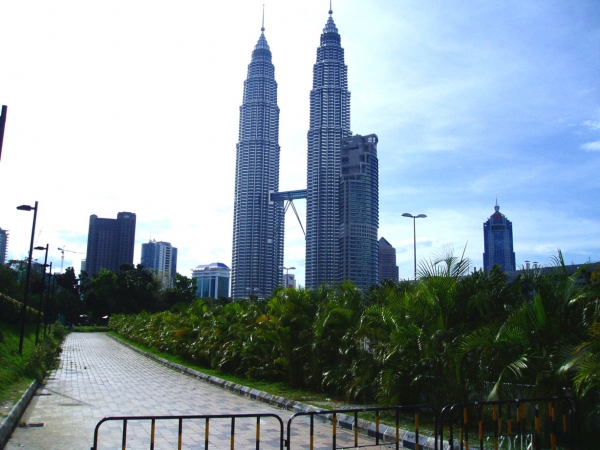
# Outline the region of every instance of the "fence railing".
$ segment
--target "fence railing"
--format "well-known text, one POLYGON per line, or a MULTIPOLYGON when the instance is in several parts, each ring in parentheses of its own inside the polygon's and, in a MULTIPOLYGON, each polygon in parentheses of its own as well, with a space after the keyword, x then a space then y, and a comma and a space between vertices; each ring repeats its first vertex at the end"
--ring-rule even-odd
MULTIPOLYGON (((279 415, 271 413, 257 414, 133 416, 106 417, 95 426, 92 450, 99 450, 100 428, 108 422, 120 422, 122 426, 105 431, 111 435, 113 448, 116 433, 120 433, 121 449, 126 450, 128 443, 128 426, 134 422, 137 427, 144 426, 144 443, 149 439, 148 448, 153 450, 157 444, 157 423, 172 421, 177 423, 177 448, 181 450, 184 442, 184 424, 188 425, 186 439, 196 447, 202 442, 200 434, 204 433, 204 450, 217 442, 220 449, 227 445, 233 450, 236 445, 236 426, 242 424, 244 437, 238 448, 261 448, 261 423, 269 423, 262 426, 269 435, 268 447, 290 450, 294 448, 362 448, 384 446, 397 449, 401 448, 443 450, 493 449, 552 450, 560 449, 569 450, 576 448, 576 413, 574 399, 570 397, 545 398, 461 403, 446 406, 439 411, 432 405, 418 405, 308 411, 294 414, 288 419, 285 436, 283 422, 279 415), (425 415, 430 437, 422 435, 420 425, 425 415), (215 439, 211 443, 211 425, 214 421, 219 424, 215 439), (329 423, 330 427, 316 429, 315 421, 329 423), (248 424, 253 418, 256 422, 252 433, 248 424), (227 434, 230 442, 222 442, 227 434), (229 432, 222 427, 229 424, 229 432)), ((171 430, 164 435, 174 435, 171 430)))
MULTIPOLYGON (((230 448, 235 449, 236 423, 236 419, 239 425, 240 420, 247 419, 256 419, 255 432, 255 448, 259 450, 261 442, 261 419, 269 418, 274 419, 279 426, 277 440, 279 444, 280 450, 284 450, 284 425, 282 420, 278 415, 270 413, 262 414, 237 414, 215 415, 175 415, 153 416, 123 416, 105 417, 95 426, 93 445, 90 450, 99 450, 99 434, 101 426, 108 422, 122 422, 122 427, 121 448, 124 450, 127 448, 128 436, 127 438, 128 424, 132 422, 139 423, 150 422, 150 436, 149 449, 154 450, 156 443, 156 436, 157 422, 170 421, 178 421, 177 449, 181 450, 183 443, 183 430, 184 421, 187 423, 193 421, 204 421, 200 425, 204 430, 204 446, 205 450, 209 448, 210 442, 210 428, 211 422, 220 421, 230 421, 230 448)), ((245 444, 243 448, 248 448, 245 444)))
MULTIPOLYGON (((287 432, 286 449, 292 449, 292 431, 294 422, 303 417, 308 417, 308 434, 302 444, 307 445, 310 450, 315 449, 315 431, 314 426, 315 418, 332 423, 330 444, 332 449, 343 448, 364 448, 372 446, 389 445, 394 445, 397 450, 399 449, 401 440, 415 444, 414 449, 419 450, 420 439, 419 430, 420 413, 425 412, 430 412, 434 420, 433 427, 437 430, 437 415, 434 407, 430 405, 412 405, 408 406, 379 407, 348 409, 310 411, 297 413, 291 416, 287 424, 287 432), (401 416, 405 418, 407 413, 413 415, 414 425, 414 432, 410 437, 410 441, 402 438, 402 433, 407 431, 400 428, 400 420, 401 416), (359 414, 366 414, 375 415, 374 427, 368 428, 359 436, 360 422, 359 414), (338 446, 338 427, 350 431, 352 437, 345 442, 338 446), (381 413, 387 413, 386 421, 395 424, 391 427, 381 424, 381 413)), ((322 441, 317 448, 324 448, 322 441)))
POLYGON ((575 445, 575 406, 574 399, 570 397, 549 397, 551 398, 520 399, 496 401, 460 403, 446 406, 441 410, 438 437, 441 449, 446 438, 450 449, 466 449, 473 448, 497 450, 501 448, 542 450, 542 448, 556 450, 559 445, 566 450, 573 449, 575 445))

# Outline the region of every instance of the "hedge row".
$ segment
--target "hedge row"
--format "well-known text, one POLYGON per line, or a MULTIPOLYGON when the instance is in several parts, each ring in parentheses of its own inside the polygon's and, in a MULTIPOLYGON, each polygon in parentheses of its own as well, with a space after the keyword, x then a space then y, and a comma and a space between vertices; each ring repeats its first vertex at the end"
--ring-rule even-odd
MULTIPOLYGON (((10 323, 17 323, 20 321, 22 308, 22 302, 14 299, 0 292, 0 321, 4 321, 10 323)), ((27 323, 36 323, 38 315, 38 310, 28 306, 26 312, 26 319, 27 323)), ((44 319, 44 314, 42 312, 41 318, 43 322, 44 319)))

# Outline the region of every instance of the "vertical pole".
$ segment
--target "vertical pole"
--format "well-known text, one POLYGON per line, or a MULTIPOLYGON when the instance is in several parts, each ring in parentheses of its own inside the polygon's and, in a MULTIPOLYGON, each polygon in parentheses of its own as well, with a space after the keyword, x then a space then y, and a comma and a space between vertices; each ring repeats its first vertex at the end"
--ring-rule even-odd
POLYGON ((414 279, 416 282, 417 277, 416 258, 416 217, 413 216, 413 223, 414 243, 414 279))
POLYGON ((5 127, 7 111, 7 107, 6 105, 2 105, 2 107, 0 117, 0 159, 1 159, 3 140, 5 127))
POLYGON ((39 341, 39 333, 41 318, 41 313, 43 305, 43 301, 45 290, 45 285, 46 267, 47 263, 48 251, 49 244, 47 244, 45 251, 45 257, 43 269, 42 286, 42 290, 40 295, 40 299, 38 309, 38 313, 36 329, 36 335, 35 344, 38 345, 39 341))
MULTIPOLYGON (((53 302, 54 296, 55 276, 56 275, 51 272, 50 274, 52 278, 52 291, 50 294, 50 289, 49 287, 48 292, 47 299, 44 314, 44 339, 46 339, 47 328, 50 315, 51 305, 52 300, 53 302)), ((52 262, 51 264, 51 271, 52 269, 52 262)))
POLYGON ((38 207, 38 203, 36 200, 34 210, 34 214, 31 237, 28 262, 26 273, 25 291, 24 293, 22 309, 21 316, 21 325, 19 347, 19 354, 22 355, 24 337, 25 331, 26 313, 28 296, 30 273, 31 271, 32 255, 35 233, 35 229, 38 207))

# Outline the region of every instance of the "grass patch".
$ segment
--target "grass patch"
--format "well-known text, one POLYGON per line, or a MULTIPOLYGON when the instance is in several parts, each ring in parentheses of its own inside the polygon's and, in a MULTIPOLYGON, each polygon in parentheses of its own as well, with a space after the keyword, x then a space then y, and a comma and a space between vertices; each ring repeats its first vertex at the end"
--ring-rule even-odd
POLYGON ((0 402, 5 410, 5 402, 14 400, 16 393, 25 385, 29 385, 35 378, 26 374, 26 365, 35 349, 35 325, 31 325, 26 327, 23 345, 23 354, 19 356, 18 349, 19 345, 20 329, 20 325, 2 322, 2 339, 0 342, 0 402))
POLYGON ((110 328, 107 326, 75 326, 73 331, 76 332, 109 332, 110 328))
POLYGON ((60 343, 63 339, 59 337, 47 336, 47 340, 43 340, 43 328, 40 330, 42 334, 39 345, 35 345, 35 338, 36 324, 31 324, 26 326, 24 335, 22 356, 18 353, 20 333, 20 324, 0 322, 0 398, 1 412, 8 414, 14 405, 21 397, 24 391, 36 377, 40 382, 47 370, 54 366, 60 353, 60 343))

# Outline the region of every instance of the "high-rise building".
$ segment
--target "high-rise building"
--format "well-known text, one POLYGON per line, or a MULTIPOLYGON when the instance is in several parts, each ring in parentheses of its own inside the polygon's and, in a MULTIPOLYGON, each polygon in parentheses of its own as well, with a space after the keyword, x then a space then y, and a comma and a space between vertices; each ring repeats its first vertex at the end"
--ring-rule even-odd
POLYGON ((141 259, 141 265, 145 268, 154 272, 160 279, 164 287, 171 286, 176 274, 177 258, 177 248, 173 247, 170 243, 155 240, 151 240, 147 243, 142 244, 141 259))
POLYGON ((231 269, 227 266, 225 264, 216 262, 206 265, 200 265, 193 269, 192 270, 192 278, 196 280, 197 286, 197 291, 196 296, 202 298, 212 298, 216 299, 229 297, 229 285, 231 269))
POLYGON ((90 277, 97 276, 101 268, 105 268, 114 272, 118 272, 121 264, 133 264, 136 220, 136 214, 129 212, 119 212, 116 219, 100 218, 96 215, 90 215, 86 260, 86 268, 90 277))
POLYGON ((347 73, 341 39, 332 17, 331 9, 328 19, 320 39, 320 45, 317 50, 316 62, 313 68, 313 87, 310 93, 310 125, 308 133, 307 178, 306 263, 306 287, 315 288, 324 283, 337 281, 339 266, 338 234, 339 230, 339 199, 340 155, 342 139, 351 136, 350 123, 350 94, 348 90, 347 73))
POLYGON ((270 194, 279 190, 279 169, 280 147, 278 142, 279 128, 279 109, 277 105, 277 90, 270 50, 264 34, 264 25, 260 37, 254 49, 244 85, 243 103, 240 108, 239 139, 236 150, 236 165, 233 233, 232 272, 232 298, 238 299, 252 295, 261 298, 268 297, 280 283, 281 274, 280 268, 283 264, 284 229, 283 224, 283 203, 270 201, 270 194))
POLYGON ((283 274, 282 281, 282 285, 286 288, 296 288, 297 284, 296 281, 295 274, 291 274, 287 273, 283 274))
POLYGON ((383 236, 379 240, 379 282, 386 280, 399 281, 399 272, 398 267, 396 264, 396 250, 383 236))
POLYGON ((358 287, 365 290, 379 281, 378 268, 379 251, 378 236, 379 215, 377 137, 374 133, 366 136, 357 135, 342 139, 341 158, 339 180, 339 200, 338 204, 339 218, 339 229, 338 238, 339 258, 338 281, 350 280, 358 287))
POLYGON ((485 271, 491 270, 497 263, 503 271, 514 271, 516 268, 515 255, 513 248, 513 235, 512 222, 507 219, 505 215, 499 212, 500 208, 496 201, 495 211, 483 225, 484 241, 483 267, 485 271))
POLYGON ((1 228, 0 229, 0 264, 4 264, 6 262, 8 243, 8 231, 1 228))

